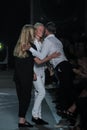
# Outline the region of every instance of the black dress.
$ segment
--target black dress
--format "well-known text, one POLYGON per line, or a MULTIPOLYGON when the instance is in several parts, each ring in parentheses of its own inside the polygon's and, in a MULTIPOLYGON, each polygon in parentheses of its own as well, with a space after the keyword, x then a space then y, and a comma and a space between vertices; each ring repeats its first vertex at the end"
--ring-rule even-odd
POLYGON ((31 95, 32 86, 33 76, 33 72, 34 74, 33 70, 34 62, 34 58, 31 53, 32 52, 27 52, 29 53, 29 57, 25 58, 21 58, 15 57, 15 68, 14 79, 16 86, 16 90, 18 98, 19 104, 19 117, 25 117, 27 111, 30 103, 31 95))

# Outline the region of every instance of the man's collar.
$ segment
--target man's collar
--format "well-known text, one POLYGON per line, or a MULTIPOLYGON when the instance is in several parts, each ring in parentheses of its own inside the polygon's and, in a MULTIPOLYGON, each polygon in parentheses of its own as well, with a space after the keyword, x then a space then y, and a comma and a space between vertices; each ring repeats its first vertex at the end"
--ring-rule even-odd
POLYGON ((49 34, 46 38, 52 37, 56 36, 54 34, 49 34))

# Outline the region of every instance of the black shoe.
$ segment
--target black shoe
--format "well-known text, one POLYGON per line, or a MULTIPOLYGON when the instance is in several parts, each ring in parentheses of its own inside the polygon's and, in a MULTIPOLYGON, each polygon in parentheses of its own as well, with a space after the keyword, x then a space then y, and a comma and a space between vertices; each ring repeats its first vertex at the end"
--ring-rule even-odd
POLYGON ((50 124, 42 119, 38 118, 39 122, 43 124, 50 124))
POLYGON ((26 121, 25 123, 18 123, 18 127, 33 127, 33 125, 26 121))
POLYGON ((77 126, 77 123, 75 119, 67 119, 68 122, 69 120, 69 127, 71 127, 72 128, 77 126))
POLYGON ((32 116, 32 121, 38 125, 45 125, 49 123, 41 119, 40 118, 36 119, 33 117, 32 116))

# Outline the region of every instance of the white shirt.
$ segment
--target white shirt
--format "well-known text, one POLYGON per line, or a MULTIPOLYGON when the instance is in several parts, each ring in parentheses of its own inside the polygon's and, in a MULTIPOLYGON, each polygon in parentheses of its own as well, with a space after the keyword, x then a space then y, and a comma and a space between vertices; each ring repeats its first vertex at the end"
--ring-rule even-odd
POLYGON ((30 50, 34 56, 39 57, 41 59, 43 59, 47 56, 53 53, 54 52, 59 52, 62 54, 56 58, 51 59, 50 62, 53 66, 54 68, 60 63, 63 61, 67 61, 67 57, 66 59, 63 49, 63 46, 60 40, 56 38, 54 34, 51 34, 45 38, 43 43, 42 46, 41 52, 38 52, 31 47, 30 50))
MULTIPOLYGON (((35 72, 37 76, 43 76, 45 67, 44 66, 43 64, 39 65, 35 63, 34 66, 34 72, 35 72)), ((36 39, 35 39, 34 43, 36 47, 38 52, 40 52, 42 47, 42 43, 40 42, 36 39)))

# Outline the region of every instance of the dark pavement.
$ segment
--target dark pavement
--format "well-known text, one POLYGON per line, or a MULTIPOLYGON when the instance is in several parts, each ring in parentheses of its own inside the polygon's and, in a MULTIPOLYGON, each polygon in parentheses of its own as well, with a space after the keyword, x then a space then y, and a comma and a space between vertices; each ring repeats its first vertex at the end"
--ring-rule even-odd
MULTIPOLYGON (((5 71, 0 71, 0 130, 19 130, 17 125, 18 121, 18 102, 15 89, 15 85, 13 81, 13 70, 7 70, 5 71)), ((63 128, 55 128, 55 124, 60 120, 60 118, 56 113, 55 107, 53 103, 52 104, 52 100, 50 94, 47 92, 45 100, 43 102, 42 113, 43 119, 44 119, 49 122, 49 125, 39 126, 34 125, 34 127, 33 128, 25 129, 25 128, 21 130, 63 130, 63 128)), ((33 104, 34 99, 33 94, 33 89, 32 92, 32 97, 29 109, 26 117, 28 121, 32 123, 33 124, 31 120, 31 112, 33 104)))

